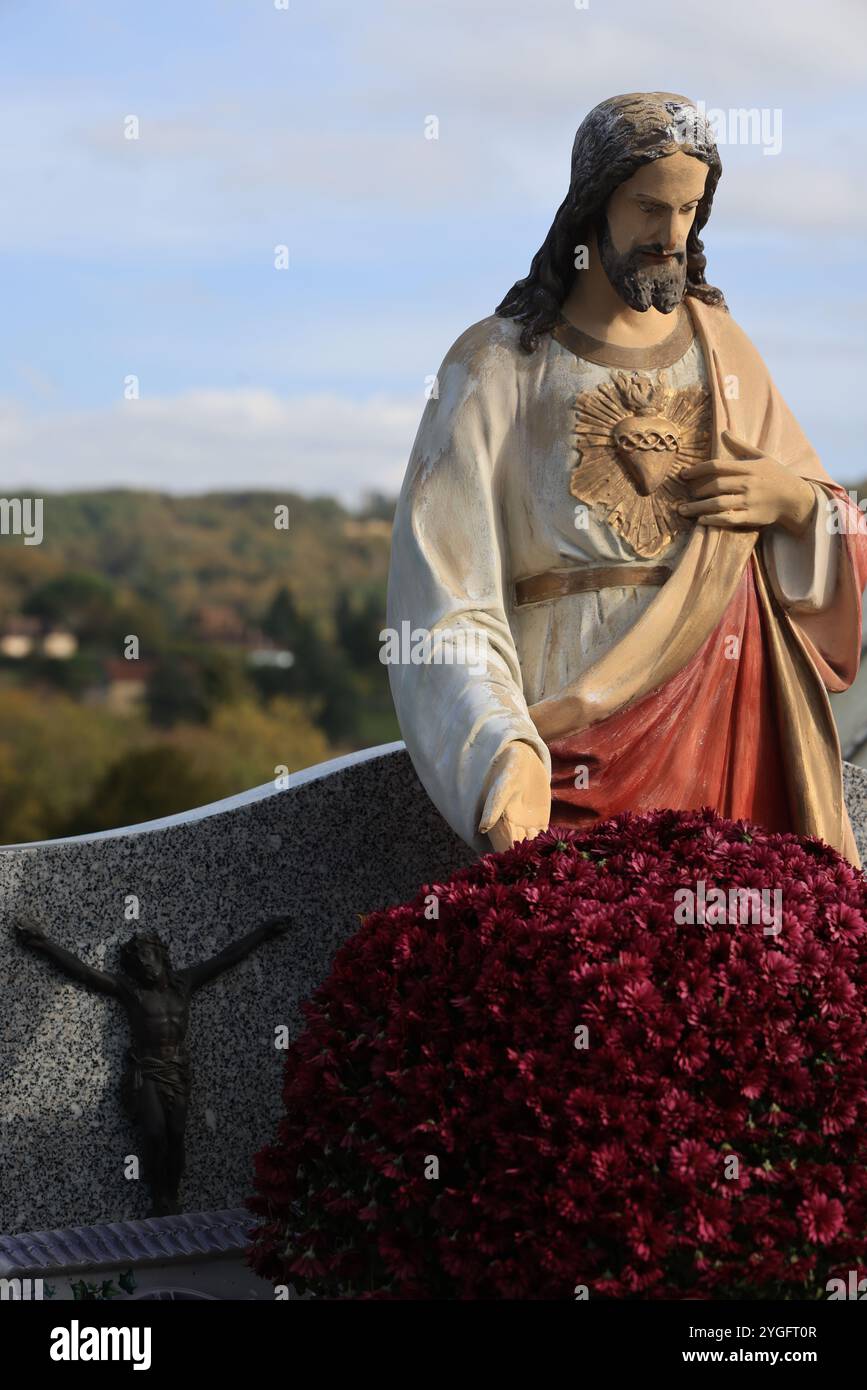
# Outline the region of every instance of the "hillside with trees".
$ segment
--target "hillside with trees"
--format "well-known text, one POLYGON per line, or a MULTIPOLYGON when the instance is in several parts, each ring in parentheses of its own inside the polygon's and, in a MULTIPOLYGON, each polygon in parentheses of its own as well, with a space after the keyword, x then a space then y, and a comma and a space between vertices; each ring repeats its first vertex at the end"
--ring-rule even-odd
POLYGON ((42 543, 28 546, 21 535, 0 534, 0 843, 112 828, 206 803, 340 753, 399 737, 378 638, 384 622, 392 501, 375 495, 355 514, 332 499, 254 492, 185 497, 122 491, 45 496, 42 543))

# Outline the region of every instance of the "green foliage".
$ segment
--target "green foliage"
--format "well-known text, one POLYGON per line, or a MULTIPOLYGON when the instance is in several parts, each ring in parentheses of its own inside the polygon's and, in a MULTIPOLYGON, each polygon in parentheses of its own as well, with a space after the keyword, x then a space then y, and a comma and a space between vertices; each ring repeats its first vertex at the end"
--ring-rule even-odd
POLYGON ((370 591, 357 605, 353 603, 347 590, 342 589, 337 598, 335 613, 336 637, 347 658, 354 667, 361 670, 375 669, 380 666, 379 659, 380 644, 379 635, 385 625, 384 603, 379 593, 370 591))
POLYGON ((25 614, 43 617, 54 622, 62 622, 74 628, 80 634, 88 636, 92 630, 101 635, 114 608, 116 600, 112 584, 103 576, 90 572, 78 573, 67 573, 40 586, 31 593, 21 608, 25 614))
POLYGON ((174 645, 160 659, 148 682, 147 703, 151 722, 158 727, 171 727, 181 722, 205 723, 220 704, 235 702, 245 697, 250 690, 241 659, 237 655, 187 643, 174 645))
MULTIPOLYGON (((388 537, 373 529, 368 538, 354 533, 359 520, 331 498, 306 499, 291 493, 256 492, 182 497, 143 492, 109 491, 47 495, 44 502, 44 540, 41 546, 24 547, 19 536, 0 536, 0 616, 23 611, 28 598, 53 581, 75 576, 78 587, 87 575, 110 582, 119 607, 134 599, 159 609, 171 632, 180 633, 198 606, 205 604, 231 605, 249 623, 258 625, 279 588, 285 584, 294 596, 300 611, 330 632, 337 594, 344 587, 355 593, 370 587, 384 595, 389 553, 388 537), (289 506, 289 529, 275 528, 275 507, 289 506)), ((378 499, 377 512, 366 514, 374 523, 392 510, 386 499, 378 499)), ((50 588, 46 601, 60 601, 50 588)))
POLYGON ((284 646, 297 655, 302 655, 316 641, 314 628, 310 621, 299 614, 294 598, 287 586, 283 583, 277 591, 266 612, 262 625, 263 632, 279 645, 284 646))
POLYGON ((70 660, 45 656, 37 639, 26 657, 0 656, 0 843, 14 843, 135 823, 206 803, 271 779, 277 766, 294 770, 356 747, 400 737, 377 640, 384 618, 392 502, 377 494, 359 516, 351 516, 336 500, 260 492, 183 497, 109 490, 45 498, 45 539, 39 547, 24 547, 17 536, 0 536, 0 631, 21 617, 73 633, 79 648, 70 660), (268 645, 292 655, 291 665, 268 664, 268 645), (130 637, 137 638, 139 666, 124 662, 130 637), (289 509, 289 530, 275 527, 275 508, 289 509))
POLYGON ((94 787, 90 799, 70 817, 63 829, 64 834, 88 833, 173 814, 207 803, 214 798, 210 795, 207 780, 198 777, 181 749, 166 743, 132 751, 111 766, 94 787))
POLYGON ((74 1301, 107 1301, 120 1296, 123 1293, 129 1295, 135 1291, 137 1284, 131 1268, 117 1277, 117 1284, 111 1279, 104 1279, 98 1284, 82 1280, 68 1282, 74 1301))
POLYGON ((74 1301, 89 1301, 108 1300, 120 1296, 121 1290, 110 1280, 106 1279, 99 1284, 86 1282, 82 1280, 74 1282, 70 1281, 70 1288, 72 1292, 74 1301))
POLYGON ((64 695, 41 690, 36 697, 30 688, 0 688, 0 843, 20 843, 67 833, 65 827, 89 790, 117 759, 145 741, 147 729, 140 721, 125 719, 103 710, 79 703, 64 695))

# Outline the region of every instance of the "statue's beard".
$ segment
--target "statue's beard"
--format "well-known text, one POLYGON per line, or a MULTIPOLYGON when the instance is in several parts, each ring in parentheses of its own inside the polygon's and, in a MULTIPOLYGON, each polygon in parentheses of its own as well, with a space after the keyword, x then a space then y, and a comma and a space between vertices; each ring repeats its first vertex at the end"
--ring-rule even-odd
POLYGON ((602 217, 597 239, 601 263, 612 286, 629 307, 642 312, 652 307, 665 314, 672 312, 682 301, 686 286, 687 269, 685 251, 676 252, 666 263, 653 264, 642 259, 641 251, 651 251, 661 255, 664 249, 659 243, 635 248, 625 253, 616 252, 611 239, 607 218, 602 217))

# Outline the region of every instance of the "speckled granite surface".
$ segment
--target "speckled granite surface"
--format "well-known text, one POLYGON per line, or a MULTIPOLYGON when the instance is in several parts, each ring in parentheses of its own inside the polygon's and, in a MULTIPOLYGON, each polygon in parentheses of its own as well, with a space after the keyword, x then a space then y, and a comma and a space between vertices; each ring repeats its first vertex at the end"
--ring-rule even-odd
MULTIPOLYGON (((294 1036, 301 1023, 300 1004, 325 976, 336 948, 357 926, 357 914, 409 897, 423 881, 441 878, 473 856, 433 811, 400 744, 299 773, 284 792, 265 787, 197 813, 129 831, 0 851, 0 1231, 7 1233, 143 1217, 149 1205, 144 1185, 123 1178, 124 1157, 139 1150, 117 1093, 128 1034, 120 1005, 66 980, 44 959, 20 947, 9 923, 27 916, 90 963, 111 969, 134 924, 124 921, 125 897, 135 893, 141 902, 139 929, 155 928, 169 941, 179 966, 213 954, 266 917, 289 910, 295 926, 194 996, 190 1037, 194 1071, 187 1137, 187 1172, 181 1195, 187 1212, 239 1206, 251 1188, 251 1155, 272 1135, 279 1111, 283 1052, 274 1048, 274 1027, 286 1023, 294 1036)), ((867 770, 845 767, 846 796, 861 854, 867 864, 867 770)))
POLYGON ((296 923, 288 935, 266 943, 240 965, 195 994, 190 1032, 194 1079, 187 1133, 187 1174, 180 1194, 186 1211, 238 1207, 251 1189, 251 1155, 272 1134, 279 1111, 283 1052, 275 1049, 274 1027, 286 1023, 294 1036, 301 1022, 300 1005, 321 981, 339 944, 358 927, 357 914, 406 898, 427 878, 439 878, 473 857, 432 810, 400 744, 301 773, 282 792, 262 788, 192 819, 176 818, 155 828, 0 851, 0 1230, 6 1233, 144 1216, 149 1206, 144 1184, 123 1177, 124 1158, 140 1151, 118 1097, 127 1034, 121 1005, 69 981, 45 960, 20 946, 9 925, 18 917, 33 917, 51 936, 95 966, 116 967, 118 945, 137 927, 158 930, 171 944, 173 961, 181 966, 211 955, 267 917, 288 910, 296 923), (139 896, 140 923, 124 921, 127 894, 139 896))
POLYGON ((852 825, 854 835, 862 863, 867 871, 867 770, 844 762, 843 767, 845 798, 852 825))

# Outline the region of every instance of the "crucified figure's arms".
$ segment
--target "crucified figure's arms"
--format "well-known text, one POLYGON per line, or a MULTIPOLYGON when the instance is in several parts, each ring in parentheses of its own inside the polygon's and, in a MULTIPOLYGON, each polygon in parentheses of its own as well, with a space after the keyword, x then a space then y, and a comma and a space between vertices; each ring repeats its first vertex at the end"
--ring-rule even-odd
POLYGON ((291 925, 289 919, 284 917, 275 917, 268 920, 241 938, 231 943, 222 951, 208 960, 186 968, 177 972, 193 990, 210 981, 242 960, 263 941, 285 933, 291 925))
POLYGON ((93 989, 116 997, 120 993, 118 982, 113 976, 88 965, 73 953, 47 937, 42 928, 32 923, 24 922, 15 925, 15 932, 21 944, 43 953, 68 975, 77 981, 93 989))

